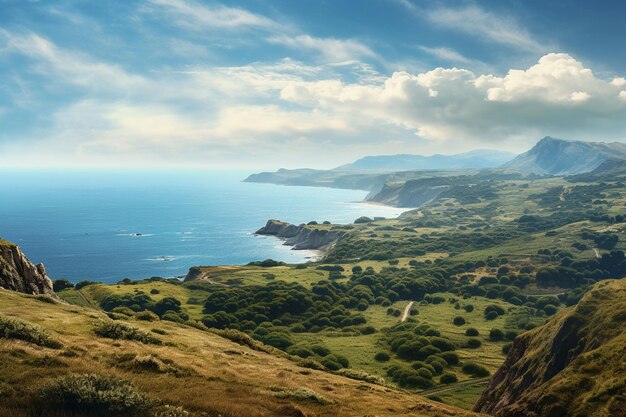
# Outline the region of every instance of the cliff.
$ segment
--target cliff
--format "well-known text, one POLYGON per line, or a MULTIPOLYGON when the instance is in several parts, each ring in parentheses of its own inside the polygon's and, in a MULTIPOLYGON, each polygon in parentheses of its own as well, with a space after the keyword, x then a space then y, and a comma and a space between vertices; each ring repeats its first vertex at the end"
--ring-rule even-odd
POLYGON ((52 282, 47 275, 43 264, 34 265, 24 254, 18 246, 4 240, 0 240, 0 288, 4 288, 10 290, 28 294, 49 294, 55 296, 52 282))
POLYGON ((269 220, 266 225, 255 232, 258 235, 270 235, 284 240, 284 244, 290 246, 295 250, 323 250, 328 248, 344 234, 324 228, 316 228, 315 226, 301 225, 298 226, 277 220, 269 220))
POLYGON ((516 339, 503 365, 492 378, 476 404, 474 410, 500 417, 566 417, 571 416, 626 417, 626 294, 626 279, 614 281, 604 281, 595 285, 576 306, 569 308, 552 318, 543 326, 526 333, 516 339))

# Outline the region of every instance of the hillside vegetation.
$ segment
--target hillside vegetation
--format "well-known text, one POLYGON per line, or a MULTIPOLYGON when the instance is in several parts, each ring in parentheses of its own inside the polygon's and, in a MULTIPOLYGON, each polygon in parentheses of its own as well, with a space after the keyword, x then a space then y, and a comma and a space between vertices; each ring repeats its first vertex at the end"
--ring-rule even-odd
POLYGON ((576 306, 566 309, 551 319, 544 325, 517 338, 503 366, 494 376, 476 406, 476 410, 502 417, 534 417, 567 416, 619 417, 626 415, 626 297, 626 279, 615 281, 606 281, 595 285, 576 306))
POLYGON ((469 416, 474 414, 429 401, 402 391, 313 369, 315 364, 301 363, 282 353, 233 331, 216 334, 204 329, 146 317, 131 317, 117 314, 114 321, 99 310, 55 303, 31 296, 0 290, 0 416, 104 416, 123 415, 144 416, 297 416, 469 416))

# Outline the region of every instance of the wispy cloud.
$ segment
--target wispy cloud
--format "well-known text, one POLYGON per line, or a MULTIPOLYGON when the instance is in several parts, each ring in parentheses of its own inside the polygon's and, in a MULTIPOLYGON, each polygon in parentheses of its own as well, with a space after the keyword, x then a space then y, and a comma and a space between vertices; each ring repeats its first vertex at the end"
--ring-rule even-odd
POLYGON ((432 23, 449 29, 462 32, 482 38, 491 42, 506 45, 530 52, 537 53, 547 52, 551 46, 535 38, 529 31, 524 28, 512 17, 493 13, 473 5, 459 8, 449 8, 445 7, 421 11, 432 23))
POLYGON ((473 60, 464 56, 458 52, 450 48, 444 47, 430 47, 420 46, 419 49, 435 57, 445 61, 456 63, 467 64, 472 62, 473 60))
POLYGON ((54 75, 56 80, 93 89, 106 89, 112 87, 120 87, 124 88, 138 85, 144 81, 143 77, 131 74, 127 72, 119 66, 95 60, 83 53, 71 51, 60 48, 53 42, 35 33, 15 33, 0 29, 0 38, 4 44, 3 53, 17 53, 32 59, 36 63, 31 69, 40 74, 47 76, 54 75))
POLYGON ((229 7, 222 5, 206 6, 192 1, 184 0, 149 0, 149 4, 157 6, 157 10, 165 14, 174 22, 181 26, 196 30, 219 29, 236 30, 259 29, 268 30, 273 32, 284 29, 284 25, 262 15, 256 14, 241 8, 229 7))
POLYGON ((291 36, 283 34, 274 36, 267 38, 269 42, 282 45, 291 48, 301 50, 311 51, 333 62, 347 61, 362 58, 369 58, 376 57, 376 54, 367 46, 357 41, 348 39, 323 38, 319 38, 308 35, 303 35, 291 36))

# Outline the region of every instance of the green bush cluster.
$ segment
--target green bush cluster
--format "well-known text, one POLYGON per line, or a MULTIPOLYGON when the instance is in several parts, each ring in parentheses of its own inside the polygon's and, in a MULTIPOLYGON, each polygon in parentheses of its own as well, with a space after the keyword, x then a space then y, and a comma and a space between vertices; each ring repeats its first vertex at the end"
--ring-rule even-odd
POLYGON ((0 338, 13 339, 22 340, 40 346, 57 349, 62 347, 62 344, 49 335, 46 331, 39 326, 20 319, 10 318, 0 314, 0 338))

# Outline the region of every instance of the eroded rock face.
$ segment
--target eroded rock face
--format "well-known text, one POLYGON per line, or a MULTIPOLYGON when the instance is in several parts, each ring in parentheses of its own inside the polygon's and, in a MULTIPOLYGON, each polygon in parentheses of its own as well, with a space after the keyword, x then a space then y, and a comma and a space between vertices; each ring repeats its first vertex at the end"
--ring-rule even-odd
POLYGON ((329 230, 312 228, 305 225, 295 225, 277 220, 269 220, 265 226, 255 232, 255 234, 262 235, 271 235, 285 240, 284 244, 290 246, 295 250, 322 250, 328 247, 338 240, 344 234, 329 230))
POLYGON ((474 410, 500 417, 535 417, 600 416, 605 417, 626 416, 626 363, 624 359, 626 340, 626 279, 600 282, 593 287, 576 306, 568 308, 552 318, 544 325, 521 335, 515 341, 504 363, 493 377, 475 405, 474 410))
POLYGON ((24 254, 18 246, 7 242, 0 245, 0 287, 6 289, 29 294, 45 294, 54 295, 53 286, 51 279, 47 275, 43 264, 34 265, 24 254))

